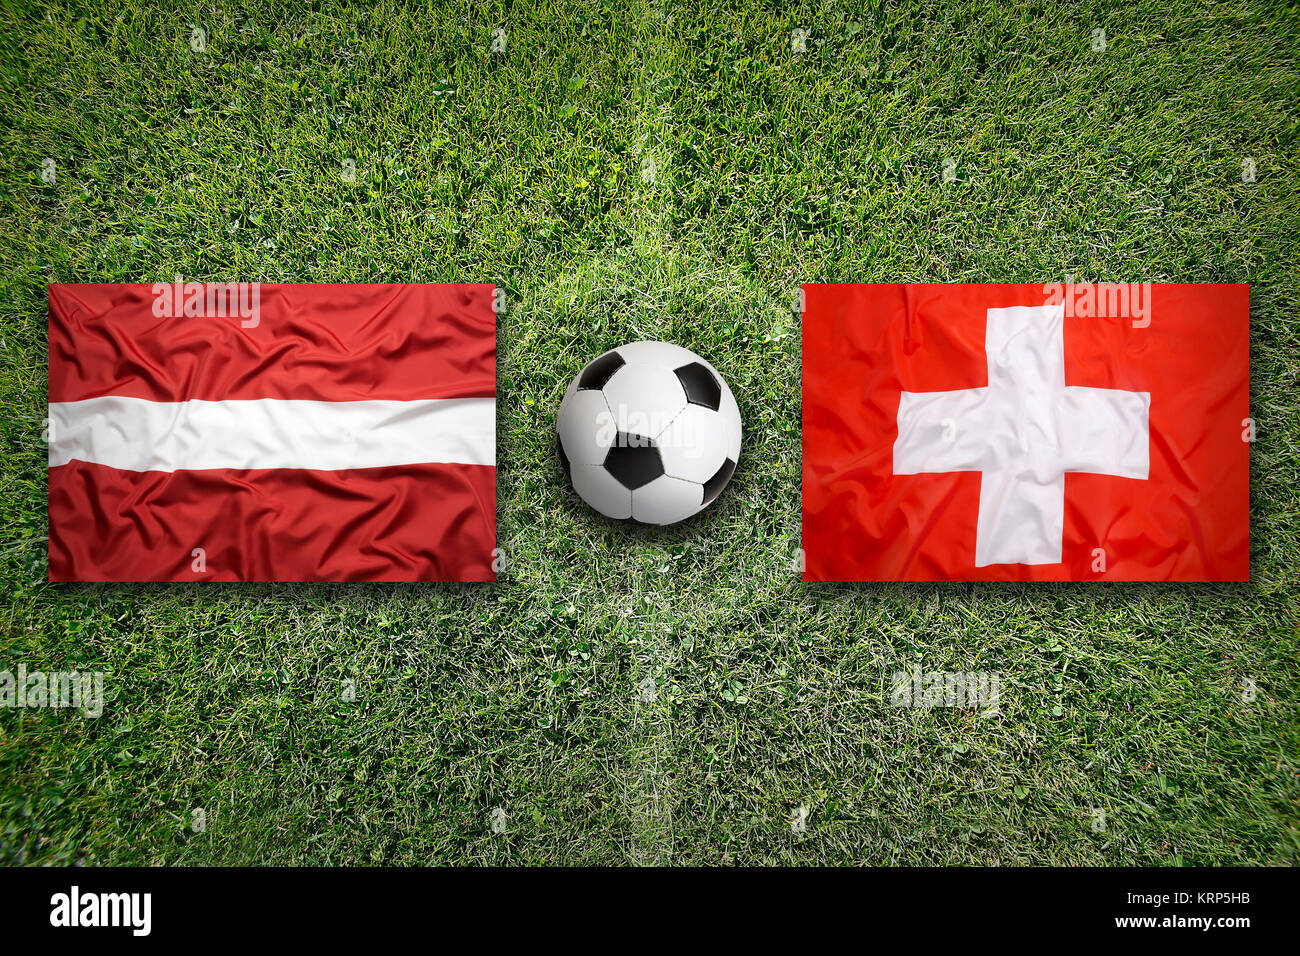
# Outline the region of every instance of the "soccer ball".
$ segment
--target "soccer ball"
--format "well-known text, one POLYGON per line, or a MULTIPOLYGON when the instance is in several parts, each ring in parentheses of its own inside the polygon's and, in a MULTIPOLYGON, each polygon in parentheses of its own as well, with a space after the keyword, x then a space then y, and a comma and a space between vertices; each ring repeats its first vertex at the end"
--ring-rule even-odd
POLYGON ((641 341, 605 353, 584 367, 567 389, 557 417, 559 455, 577 494, 604 516, 657 525, 673 524, 701 511, 715 499, 732 476, 739 458, 742 434, 741 419, 735 398, 717 370, 693 352, 665 342, 641 341))

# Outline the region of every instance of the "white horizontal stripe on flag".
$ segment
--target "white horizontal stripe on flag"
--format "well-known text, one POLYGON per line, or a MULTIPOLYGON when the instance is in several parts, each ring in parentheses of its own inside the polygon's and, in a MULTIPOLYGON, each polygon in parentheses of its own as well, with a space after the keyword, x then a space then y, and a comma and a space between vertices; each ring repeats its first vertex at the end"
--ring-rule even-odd
POLYGON ((211 469, 297 469, 334 470, 430 463, 495 464, 495 400, 491 398, 337 402, 275 399, 159 402, 117 395, 49 405, 50 426, 49 467, 55 467, 76 460, 132 471, 165 471, 211 469))

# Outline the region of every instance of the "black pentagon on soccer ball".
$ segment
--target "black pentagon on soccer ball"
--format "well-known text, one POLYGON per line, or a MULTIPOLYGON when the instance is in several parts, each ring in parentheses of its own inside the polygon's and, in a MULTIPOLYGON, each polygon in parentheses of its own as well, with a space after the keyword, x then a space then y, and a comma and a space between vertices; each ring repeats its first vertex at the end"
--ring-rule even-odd
POLYGON ((613 446, 608 450, 604 463, 605 469, 626 488, 634 490, 663 475, 664 469, 659 451, 650 439, 641 436, 619 433, 613 446))
POLYGON ((716 498, 733 474, 737 463, 728 458, 722 464, 714 475, 705 482, 703 490, 703 504, 706 505, 716 498))
POLYGON ((703 406, 715 411, 719 410, 721 394, 721 385, 708 368, 697 361, 675 369, 675 373, 682 385, 688 400, 692 404, 703 406))
POLYGON ((626 363, 618 351, 611 351, 591 362, 583 372, 579 380, 578 389, 598 390, 603 388, 613 374, 626 363))

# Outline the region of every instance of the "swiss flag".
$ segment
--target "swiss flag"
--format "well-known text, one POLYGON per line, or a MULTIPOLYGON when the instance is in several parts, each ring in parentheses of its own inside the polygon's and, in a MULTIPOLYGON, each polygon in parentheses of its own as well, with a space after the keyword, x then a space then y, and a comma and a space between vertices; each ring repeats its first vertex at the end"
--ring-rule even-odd
POLYGON ((806 580, 1245 580, 1249 579, 1249 305, 1246 285, 1061 284, 1038 285, 806 285, 803 333, 803 541, 806 580))
POLYGON ((491 581, 495 541, 495 316, 492 285, 298 285, 182 282, 153 284, 51 285, 49 298, 49 578, 59 581, 491 581))

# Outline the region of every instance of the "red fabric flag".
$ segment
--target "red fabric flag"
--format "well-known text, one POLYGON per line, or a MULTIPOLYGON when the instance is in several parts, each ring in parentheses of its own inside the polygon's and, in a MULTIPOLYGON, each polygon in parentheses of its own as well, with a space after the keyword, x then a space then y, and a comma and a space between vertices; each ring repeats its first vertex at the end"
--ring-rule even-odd
POLYGON ((1246 285, 1070 284, 1049 285, 807 285, 803 331, 803 543, 807 580, 1248 580, 1249 574, 1249 311, 1246 285))
POLYGON ((58 581, 491 581, 495 542, 495 317, 492 285, 282 285, 177 283, 49 286, 49 578, 58 581))

